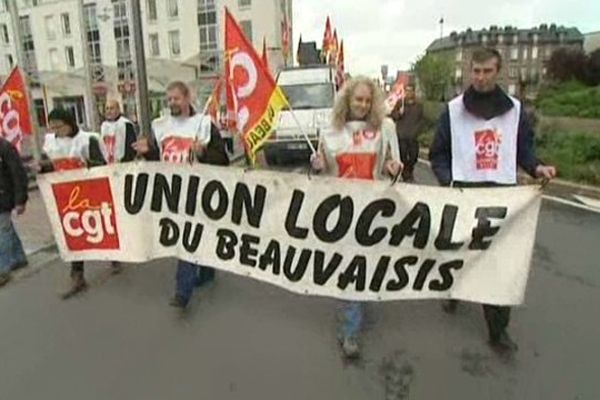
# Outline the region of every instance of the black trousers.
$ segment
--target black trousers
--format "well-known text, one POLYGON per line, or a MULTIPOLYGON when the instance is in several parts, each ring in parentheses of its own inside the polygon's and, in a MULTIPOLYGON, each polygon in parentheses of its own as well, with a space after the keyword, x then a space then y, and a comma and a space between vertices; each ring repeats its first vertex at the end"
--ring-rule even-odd
POLYGON ((84 262, 82 261, 71 262, 71 275, 72 275, 79 272, 83 273, 84 269, 84 262))
POLYGON ((403 180, 413 180, 414 168, 418 160, 419 150, 419 144, 416 138, 399 138, 399 143, 400 157, 404 167, 402 174, 403 180))
POLYGON ((511 308, 507 306, 502 306, 490 305, 482 304, 484 315, 488 328, 489 336, 490 340, 497 341, 500 337, 501 333, 507 328, 510 320, 510 316, 511 308))

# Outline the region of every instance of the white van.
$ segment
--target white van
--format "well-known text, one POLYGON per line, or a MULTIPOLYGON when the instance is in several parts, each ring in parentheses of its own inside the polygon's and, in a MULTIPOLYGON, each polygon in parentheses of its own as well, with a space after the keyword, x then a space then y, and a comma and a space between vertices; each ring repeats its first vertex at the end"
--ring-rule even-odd
POLYGON ((325 65, 317 65, 285 69, 278 74, 277 83, 285 94, 294 112, 297 122, 293 117, 289 109, 283 109, 280 113, 274 132, 264 146, 265 155, 267 163, 271 165, 283 163, 292 159, 299 159, 308 161, 311 151, 306 140, 298 126, 298 121, 316 149, 319 135, 325 130, 331 129, 331 114, 336 92, 335 79, 335 72, 331 66, 325 65))

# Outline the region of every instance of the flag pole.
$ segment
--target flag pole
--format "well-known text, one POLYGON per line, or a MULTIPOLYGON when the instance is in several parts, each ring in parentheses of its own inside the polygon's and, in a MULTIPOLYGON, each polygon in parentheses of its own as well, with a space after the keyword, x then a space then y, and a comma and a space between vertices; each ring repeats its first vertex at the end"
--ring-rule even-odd
POLYGON ((315 148, 309 138, 306 132, 297 118, 293 109, 291 105, 288 103, 289 110, 300 131, 304 138, 308 144, 310 149, 313 154, 317 154, 317 152, 315 148))
POLYGON ((17 65, 13 70, 18 67, 22 72, 22 75, 27 89, 30 93, 25 93, 29 110, 30 125, 32 130, 31 134, 31 138, 33 142, 33 155, 35 160, 38 161, 41 159, 41 151, 39 137, 40 130, 36 119, 34 116, 35 110, 30 78, 25 69, 25 57, 21 31, 20 30, 20 23, 19 12, 16 0, 11 0, 7 3, 12 22, 13 34, 16 49, 17 65))

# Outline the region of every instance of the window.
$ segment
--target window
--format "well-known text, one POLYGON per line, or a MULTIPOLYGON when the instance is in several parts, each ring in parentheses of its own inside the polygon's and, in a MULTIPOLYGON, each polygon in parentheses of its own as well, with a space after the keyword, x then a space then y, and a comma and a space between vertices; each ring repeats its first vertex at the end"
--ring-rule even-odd
POLYGON ((171 55, 176 56, 180 55, 181 51, 180 44, 180 35, 178 30, 174 30, 176 31, 169 31, 169 40, 171 55))
POLYGON ((14 66, 14 60, 12 55, 11 54, 7 54, 6 57, 6 62, 9 72, 14 66))
POLYGON ((512 66, 510 67, 509 68, 509 78, 510 78, 514 79, 518 77, 517 76, 518 70, 517 72, 517 67, 512 66))
POLYGON ((147 0, 147 10, 148 20, 151 21, 156 21, 157 19, 157 5, 156 0, 147 0))
POLYGON ((3 12, 8 11, 8 0, 1 0, 0 3, 0 12, 3 12))
POLYGON ((545 59, 550 59, 550 58, 552 54, 552 47, 550 46, 546 46, 545 51, 545 59))
POLYGON ((512 60, 516 60, 518 59, 519 51, 518 47, 511 47, 510 52, 510 59, 512 60))
POLYGON ((488 41, 488 36, 485 34, 483 34, 481 38, 481 41, 484 46, 485 46, 488 41))
POLYGON ((92 73, 92 79, 95 81, 102 81, 104 78, 104 70, 102 64, 102 60, 100 42, 100 36, 98 26, 97 12, 95 3, 85 4, 83 9, 84 15, 84 23, 86 31, 87 42, 90 59, 90 66, 92 73))
POLYGON ((178 17, 178 0, 168 0, 167 5, 167 11, 168 15, 170 18, 174 18, 178 17))
POLYGON ((539 34, 535 33, 533 35, 533 43, 536 44, 538 43, 539 39, 539 34))
POLYGON ((521 59, 524 60, 528 58, 528 54, 527 47, 523 46, 521 48, 521 59))
POLYGON ((516 35, 513 35, 512 39, 512 43, 515 44, 519 43, 518 42, 518 35, 514 34, 516 35))
POLYGON ((9 38, 8 28, 6 24, 1 24, 0 27, 0 31, 1 39, 3 44, 9 44, 10 41, 9 38))
POLYGON ((46 35, 48 40, 54 40, 56 37, 56 29, 54 21, 54 17, 51 15, 47 16, 46 15, 44 19, 45 23, 46 35))
POLYGON ((35 49, 29 16, 21 16, 19 20, 19 26, 24 54, 24 63, 23 68, 34 84, 38 82, 37 69, 37 63, 35 55, 35 49))
POLYGON ((458 48, 456 52, 456 60, 457 62, 461 62, 463 58, 463 53, 462 49, 458 48))
POLYGON ((240 21, 240 25, 246 37, 249 41, 251 43, 253 42, 252 35, 252 24, 251 20, 242 20, 244 21, 240 21))
POLYGON ((509 94, 513 96, 516 94, 516 85, 514 84, 509 84, 508 89, 509 94))
POLYGON ((49 50, 49 58, 52 71, 53 70, 55 70, 59 68, 59 61, 58 50, 55 48, 53 48, 49 50))
POLYGON ((46 126, 46 108, 43 99, 34 99, 33 102, 35 113, 37 117, 37 122, 39 126, 44 127, 46 126))
POLYGON ((217 50, 217 31, 216 10, 214 0, 198 0, 198 20, 200 43, 200 50, 202 51, 217 50))
POLYGON ((69 13, 65 13, 61 14, 61 19, 62 31, 64 36, 68 36, 71 34, 71 30, 70 19, 69 13))
POLYGON ((127 15, 127 4, 126 0, 113 0, 114 16, 114 26, 113 28, 116 46, 117 60, 117 73, 119 81, 132 81, 134 76, 133 65, 133 61, 131 53, 129 25, 127 15))
POLYGON ((498 34, 497 41, 498 39, 498 44, 502 44, 504 40, 504 37, 501 33, 499 36, 498 34))
POLYGON ((65 47, 65 52, 66 62, 68 67, 73 68, 75 67, 75 63, 74 50, 72 46, 69 46, 65 47))
POLYGON ((150 54, 153 56, 159 56, 160 54, 159 41, 159 37, 157 33, 155 33, 149 35, 150 50, 150 54))
POLYGON ((455 73, 455 78, 458 80, 462 78, 462 69, 461 67, 457 67, 455 73))
POLYGON ((523 81, 527 80, 528 77, 527 68, 523 67, 520 70, 520 75, 519 77, 521 81, 523 81))
POLYGON ((239 7, 242 8, 246 8, 251 6, 251 0, 238 0, 239 7))

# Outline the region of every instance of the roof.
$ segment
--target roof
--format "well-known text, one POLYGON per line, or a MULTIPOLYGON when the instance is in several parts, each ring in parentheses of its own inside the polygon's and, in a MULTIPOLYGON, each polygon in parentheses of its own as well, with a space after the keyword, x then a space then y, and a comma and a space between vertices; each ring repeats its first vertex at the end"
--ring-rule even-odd
POLYGON ((313 42, 303 42, 299 43, 297 55, 297 60, 299 64, 303 65, 316 64, 320 64, 320 55, 318 49, 317 51, 317 46, 316 42, 312 41, 313 42))
POLYGON ((543 24, 530 29, 520 29, 510 26, 503 27, 492 26, 478 30, 468 29, 459 33, 453 32, 448 36, 433 41, 427 48, 426 52, 432 52, 452 49, 460 45, 466 46, 473 45, 482 45, 481 39, 483 35, 487 35, 490 45, 498 44, 497 37, 503 35, 506 43, 511 43, 506 40, 508 36, 510 41, 516 34, 518 43, 530 43, 533 39, 533 35, 538 34, 538 44, 553 43, 559 41, 561 34, 565 43, 579 43, 583 44, 584 37, 580 31, 574 27, 569 27, 543 24))

